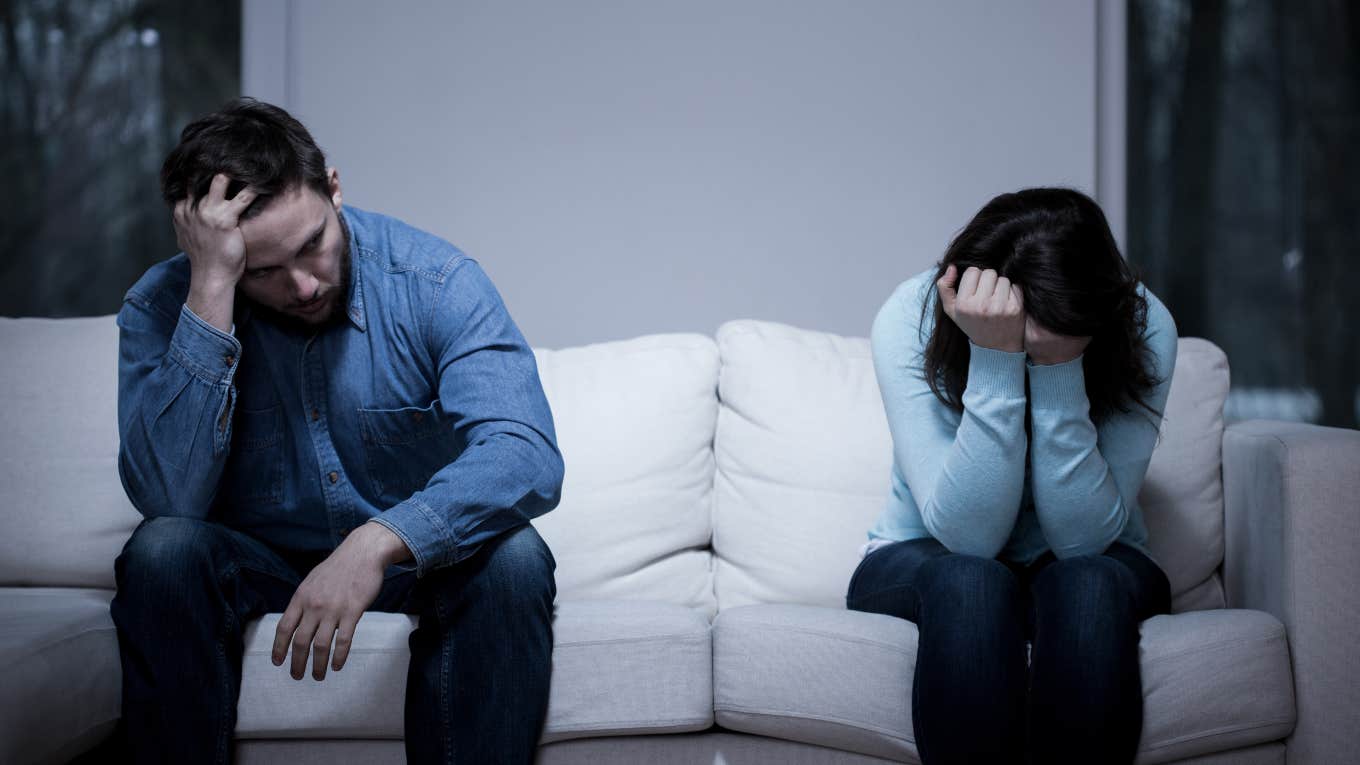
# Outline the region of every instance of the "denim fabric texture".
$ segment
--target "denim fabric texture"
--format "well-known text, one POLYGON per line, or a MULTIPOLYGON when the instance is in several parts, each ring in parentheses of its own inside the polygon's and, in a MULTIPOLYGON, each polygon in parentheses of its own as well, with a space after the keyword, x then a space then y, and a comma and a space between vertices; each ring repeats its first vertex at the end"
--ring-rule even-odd
MULTIPOLYGON (((301 580, 325 555, 280 553, 247 534, 211 521, 164 515, 142 521, 114 563, 118 590, 110 608, 119 636, 123 675, 123 749, 129 760, 140 763, 229 763, 234 755, 236 704, 241 685, 244 625, 257 616, 284 610, 301 580)), ((411 653, 405 697, 405 748, 409 763, 531 763, 546 715, 552 646, 551 624, 555 560, 533 527, 525 524, 483 544, 480 550, 465 561, 418 578, 410 567, 388 566, 381 590, 369 610, 420 615, 419 625, 409 638, 411 653)))
POLYGON ((1133 763, 1144 717, 1139 658, 1140 622, 1170 609, 1170 584, 1161 569, 1144 553, 1117 541, 1100 554, 1057 559, 1051 550, 1030 564, 954 553, 932 537, 893 543, 867 554, 851 578, 846 599, 850 609, 894 616, 917 624, 919 638, 912 692, 912 718, 921 763, 1133 763))
POLYGON ((395 532, 413 552, 419 576, 467 558, 484 542, 551 509, 558 502, 563 466, 533 354, 480 266, 452 245, 390 217, 345 207, 340 212, 350 232, 351 283, 345 321, 314 333, 251 317, 251 307, 238 300, 234 337, 207 324, 186 307, 190 263, 183 253, 153 267, 127 293, 120 314, 119 411, 121 481, 133 503, 145 517, 175 516, 214 520, 291 551, 331 551, 351 529, 373 518, 395 532))
POLYGON ((231 334, 216 329, 188 310, 189 261, 183 253, 153 267, 128 291, 119 316, 119 471, 126 493, 144 517, 115 562, 117 593, 111 606, 123 664, 123 727, 137 762, 230 762, 240 684, 244 625, 263 613, 284 611, 300 583, 355 527, 371 520, 391 529, 413 553, 413 561, 387 567, 381 592, 367 610, 420 614, 419 626, 412 634, 405 711, 408 762, 532 762, 545 716, 551 660, 555 561, 529 521, 557 506, 564 468, 534 355, 480 266, 450 244, 389 217, 344 206, 339 213, 349 233, 349 287, 342 317, 318 329, 276 321, 238 298, 231 334))

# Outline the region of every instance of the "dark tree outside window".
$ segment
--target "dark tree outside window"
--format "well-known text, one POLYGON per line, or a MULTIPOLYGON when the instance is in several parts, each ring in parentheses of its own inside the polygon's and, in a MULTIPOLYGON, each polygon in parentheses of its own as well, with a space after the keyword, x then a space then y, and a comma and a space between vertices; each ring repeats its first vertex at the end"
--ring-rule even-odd
POLYGON ((148 266, 178 251, 168 211, 159 196, 158 167, 188 121, 221 105, 240 91, 241 0, 0 0, 0 226, 0 314, 10 316, 71 316, 115 313, 124 292, 148 266))
POLYGON ((1334 426, 1357 428, 1360 403, 1360 155, 1360 6, 1337 0, 1132 0, 1128 7, 1128 256, 1175 316, 1182 336, 1207 337, 1227 352, 1232 372, 1228 419, 1255 417, 1306 420, 1334 426))

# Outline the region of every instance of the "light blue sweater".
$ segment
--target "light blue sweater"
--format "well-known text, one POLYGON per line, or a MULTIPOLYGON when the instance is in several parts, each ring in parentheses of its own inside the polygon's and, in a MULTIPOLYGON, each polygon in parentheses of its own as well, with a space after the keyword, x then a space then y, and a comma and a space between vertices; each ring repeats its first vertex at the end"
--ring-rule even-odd
MULTIPOLYGON (((1128 413, 1116 412, 1098 428, 1091 423, 1081 357, 1056 365, 1034 365, 1023 352, 1010 353, 971 345, 963 414, 950 410, 933 395, 923 375, 923 352, 934 324, 933 267, 901 284, 876 315, 871 334, 873 358, 894 447, 891 491, 885 507, 870 533, 865 553, 887 542, 932 536, 953 552, 1031 563, 1050 548, 1058 558, 1099 553, 1116 540, 1148 553, 1147 531, 1137 498, 1158 434, 1160 419, 1135 404, 1128 413), (1032 444, 1026 442, 1026 407, 1032 408, 1032 444), (921 327, 921 305, 931 298, 921 327), (1029 401, 1025 389, 1025 375, 1029 380, 1029 401)), ((1150 304, 1145 338, 1156 360, 1155 377, 1160 382, 1145 399, 1157 411, 1164 411, 1176 359, 1178 330, 1165 306, 1140 283, 1138 288, 1150 304)))

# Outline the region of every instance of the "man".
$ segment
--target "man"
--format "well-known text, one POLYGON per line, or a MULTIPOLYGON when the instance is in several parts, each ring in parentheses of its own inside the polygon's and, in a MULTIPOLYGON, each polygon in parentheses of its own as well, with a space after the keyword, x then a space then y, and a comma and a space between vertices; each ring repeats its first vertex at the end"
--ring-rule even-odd
POLYGON ((315 682, 344 667, 357 624, 366 609, 417 614, 405 695, 405 740, 408 762, 531 762, 546 712, 555 561, 529 521, 555 507, 564 469, 532 353, 479 265, 448 243, 389 217, 343 206, 339 179, 302 125, 278 107, 242 98, 186 127, 160 176, 182 253, 151 268, 129 291, 119 315, 120 476, 131 500, 145 517, 115 562, 118 592, 112 604, 124 670, 122 716, 137 761, 224 762, 231 760, 245 623, 261 613, 283 611, 273 642, 273 662, 301 681, 310 658, 315 682))

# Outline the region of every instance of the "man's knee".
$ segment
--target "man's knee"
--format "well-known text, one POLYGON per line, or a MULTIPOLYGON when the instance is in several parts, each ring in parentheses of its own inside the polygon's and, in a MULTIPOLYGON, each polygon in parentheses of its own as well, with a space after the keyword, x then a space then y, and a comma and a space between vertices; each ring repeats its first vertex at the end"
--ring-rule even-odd
POLYGON ((491 601, 498 608, 529 608, 546 603, 550 607, 556 592, 554 573, 555 561, 548 547, 534 528, 527 524, 507 532, 487 543, 470 560, 430 574, 427 585, 443 597, 459 597, 475 601, 491 601))
POLYGON ((119 591, 131 590, 168 583, 182 582, 189 577, 207 575, 211 568, 213 540, 209 523, 198 519, 162 516, 144 521, 134 532, 115 561, 115 574, 119 591))

